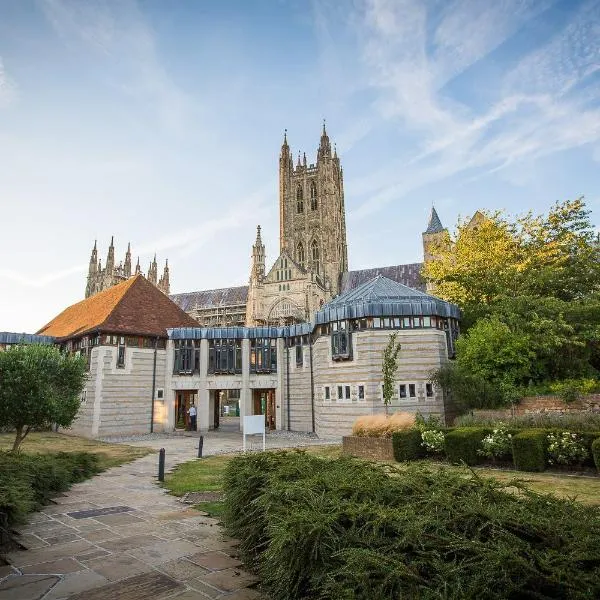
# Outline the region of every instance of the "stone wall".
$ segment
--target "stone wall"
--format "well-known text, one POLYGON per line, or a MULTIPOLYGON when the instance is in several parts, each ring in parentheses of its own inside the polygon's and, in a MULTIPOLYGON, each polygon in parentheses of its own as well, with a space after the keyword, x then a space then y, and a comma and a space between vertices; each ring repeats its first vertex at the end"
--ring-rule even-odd
POLYGON ((346 436, 342 439, 343 444, 342 448, 344 454, 372 460, 385 460, 394 461, 392 438, 372 437, 346 436))
POLYGON ((569 403, 566 402, 559 397, 551 395, 527 397, 523 398, 515 408, 515 413, 519 415, 535 412, 576 412, 589 411, 600 412, 600 394, 589 394, 569 403))

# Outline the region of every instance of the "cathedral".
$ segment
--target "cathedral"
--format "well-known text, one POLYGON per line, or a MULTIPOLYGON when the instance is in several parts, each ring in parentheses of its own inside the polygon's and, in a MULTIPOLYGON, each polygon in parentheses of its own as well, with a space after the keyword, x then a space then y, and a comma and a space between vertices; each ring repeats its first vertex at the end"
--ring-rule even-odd
MULTIPOLYGON (((316 157, 316 163, 307 163, 306 153, 299 154, 295 166, 285 131, 279 158, 280 255, 267 272, 265 260, 266 253, 259 225, 252 250, 249 285, 176 294, 170 296, 181 308, 205 327, 284 325, 310 321, 321 306, 340 294, 355 288, 379 275, 412 288, 424 291, 425 285, 420 275, 422 263, 405 264, 352 271, 348 270, 348 256, 346 235, 343 170, 335 146, 333 150, 324 123, 316 157)), ((424 260, 428 259, 430 246, 447 232, 433 207, 428 225, 423 235, 424 260)))
MULTIPOLYGON (((85 296, 86 299, 135 275, 142 274, 139 257, 134 271, 132 273, 131 250, 129 243, 125 257, 125 261, 115 265, 114 242, 112 237, 104 269, 101 262, 98 258, 97 245, 95 241, 90 258, 85 296)), ((166 295, 170 293, 169 273, 168 260, 166 261, 162 276, 158 279, 158 269, 155 255, 146 274, 148 281, 154 285, 166 295)))

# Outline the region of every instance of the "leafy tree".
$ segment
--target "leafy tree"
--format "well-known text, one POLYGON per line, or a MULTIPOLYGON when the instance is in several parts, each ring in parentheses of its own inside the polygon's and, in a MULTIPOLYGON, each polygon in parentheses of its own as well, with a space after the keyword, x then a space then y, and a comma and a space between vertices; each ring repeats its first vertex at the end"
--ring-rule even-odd
POLYGON ((16 435, 12 451, 17 451, 21 443, 31 429, 48 427, 54 424, 64 427, 70 426, 76 415, 80 405, 80 395, 85 385, 87 374, 85 359, 80 356, 63 354, 56 347, 40 345, 20 345, 0 353, 0 427, 15 429, 16 435))
POLYGON ((390 334, 390 339, 383 352, 382 368, 383 382, 383 397, 386 415, 388 414, 389 406, 391 403, 394 391, 394 381, 398 366, 397 358, 401 348, 401 344, 397 340, 397 332, 390 334))

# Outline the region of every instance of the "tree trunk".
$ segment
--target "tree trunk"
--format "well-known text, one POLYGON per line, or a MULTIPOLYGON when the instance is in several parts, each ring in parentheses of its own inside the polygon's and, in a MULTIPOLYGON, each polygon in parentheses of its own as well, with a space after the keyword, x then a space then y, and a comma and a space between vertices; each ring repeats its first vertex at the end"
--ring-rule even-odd
POLYGON ((23 430, 23 426, 21 426, 16 428, 16 435, 12 450, 14 452, 18 451, 21 443, 25 436, 22 434, 23 430))
POLYGON ((389 415, 389 406, 387 402, 384 404, 385 410, 385 414, 387 418, 389 415))

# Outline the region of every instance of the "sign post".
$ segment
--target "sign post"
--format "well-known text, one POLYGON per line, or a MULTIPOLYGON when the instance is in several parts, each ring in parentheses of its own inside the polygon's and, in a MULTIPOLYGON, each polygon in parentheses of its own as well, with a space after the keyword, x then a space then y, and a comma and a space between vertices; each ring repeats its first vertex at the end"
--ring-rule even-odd
POLYGON ((263 452, 266 448, 266 442, 265 419, 264 415, 243 416, 243 451, 246 452, 246 435, 253 435, 262 434, 263 440, 263 452))

